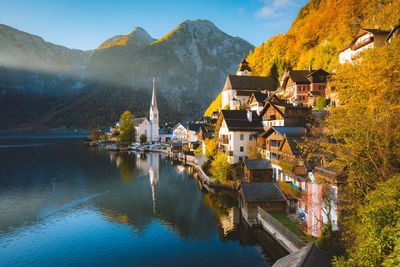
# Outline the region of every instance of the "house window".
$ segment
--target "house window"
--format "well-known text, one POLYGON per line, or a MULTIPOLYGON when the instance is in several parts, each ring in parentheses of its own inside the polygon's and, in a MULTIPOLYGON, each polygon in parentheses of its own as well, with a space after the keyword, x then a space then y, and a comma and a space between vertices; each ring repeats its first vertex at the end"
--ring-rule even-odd
POLYGON ((243 146, 240 147, 240 152, 243 152, 244 150, 243 146))
POLYGON ((305 96, 299 96, 299 100, 302 101, 306 100, 305 99, 305 96))
POLYGON ((299 91, 305 91, 305 86, 299 86, 299 91))
POLYGON ((253 136, 249 135, 249 141, 252 141, 252 137, 253 136))
POLYGON ((320 85, 319 88, 319 90, 325 90, 326 86, 324 85, 320 85))
POLYGON ((240 136, 240 140, 243 141, 244 139, 244 135, 242 133, 240 136))

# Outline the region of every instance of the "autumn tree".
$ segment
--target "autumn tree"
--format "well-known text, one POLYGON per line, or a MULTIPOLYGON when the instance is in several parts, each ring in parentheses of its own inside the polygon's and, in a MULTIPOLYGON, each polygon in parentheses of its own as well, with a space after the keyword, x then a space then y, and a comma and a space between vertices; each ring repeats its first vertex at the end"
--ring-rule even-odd
POLYGON ((212 170, 213 177, 220 180, 220 181, 225 182, 229 177, 230 179, 230 173, 232 173, 232 168, 230 163, 228 162, 226 154, 222 153, 216 155, 215 159, 211 164, 213 169, 212 170))
POLYGON ((257 143, 256 141, 251 141, 250 143, 249 141, 246 147, 247 149, 247 155, 249 159, 254 160, 258 159, 262 159, 261 148, 257 143))
POLYGON ((212 139, 206 139, 205 141, 206 149, 205 154, 206 158, 210 160, 214 159, 214 158, 217 154, 218 142, 216 140, 212 139))
POLYGON ((134 117, 130 111, 126 111, 121 115, 120 120, 120 133, 119 138, 121 143, 127 144, 131 144, 131 143, 136 141, 136 133, 135 126, 133 121, 134 117))
POLYGON ((395 199, 389 196, 381 205, 373 202, 379 200, 376 195, 383 197, 385 190, 390 193, 389 187, 384 185, 393 180, 391 186, 395 186, 400 178, 400 80, 400 39, 385 46, 365 51, 360 59, 353 64, 346 64, 338 67, 335 84, 340 102, 344 106, 332 107, 324 125, 326 135, 322 136, 319 141, 320 146, 328 165, 345 172, 347 181, 339 198, 341 205, 340 227, 342 232, 342 240, 346 248, 347 256, 338 260, 337 265, 374 266, 382 264, 394 252, 400 250, 396 246, 399 242, 399 228, 398 217, 392 208, 399 210, 399 206, 395 199), (369 220, 379 220, 379 226, 369 220), (384 228, 386 232, 382 234, 381 230, 373 227, 384 228), (365 213, 370 207, 377 210, 365 213), (385 209, 383 203, 387 204, 390 208, 385 209), (383 237, 389 239, 383 243, 383 237))

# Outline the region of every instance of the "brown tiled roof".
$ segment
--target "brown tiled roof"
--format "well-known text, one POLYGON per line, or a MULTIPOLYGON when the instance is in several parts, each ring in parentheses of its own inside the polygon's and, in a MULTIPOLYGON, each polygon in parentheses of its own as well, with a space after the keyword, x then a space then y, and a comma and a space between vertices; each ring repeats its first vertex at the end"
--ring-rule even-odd
POLYGON ((228 75, 227 78, 225 85, 224 90, 254 90, 263 91, 261 90, 275 91, 277 87, 278 83, 277 82, 273 77, 267 76, 268 77, 260 76, 244 76, 232 75, 228 75))
POLYGON ((247 202, 252 202, 275 201, 286 201, 286 199, 276 183, 243 183, 240 185, 243 193, 244 199, 247 202))
POLYGON ((248 170, 259 170, 272 169, 272 166, 270 162, 264 159, 259 160, 255 160, 245 159, 244 162, 244 164, 248 170))
POLYGON ((263 127, 261 121, 259 117, 255 111, 252 111, 252 119, 251 123, 248 119, 246 110, 222 110, 221 112, 229 130, 230 131, 249 131, 253 132, 262 131, 263 127))

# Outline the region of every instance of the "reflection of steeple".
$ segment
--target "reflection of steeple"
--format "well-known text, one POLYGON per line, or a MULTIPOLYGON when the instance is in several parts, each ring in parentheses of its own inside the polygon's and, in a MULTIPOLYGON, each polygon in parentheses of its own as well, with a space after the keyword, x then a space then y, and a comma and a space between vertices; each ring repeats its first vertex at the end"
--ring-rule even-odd
POLYGON ((156 214, 156 206, 157 188, 159 177, 159 155, 156 153, 151 153, 150 156, 150 160, 149 175, 151 188, 152 192, 153 210, 153 214, 156 214))

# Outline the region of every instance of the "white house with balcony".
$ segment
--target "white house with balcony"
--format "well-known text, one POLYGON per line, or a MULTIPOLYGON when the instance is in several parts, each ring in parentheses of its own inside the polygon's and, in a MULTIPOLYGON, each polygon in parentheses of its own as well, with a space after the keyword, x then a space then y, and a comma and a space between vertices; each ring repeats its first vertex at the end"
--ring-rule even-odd
POLYGON ((218 147, 220 153, 226 153, 228 160, 231 164, 240 162, 247 157, 247 146, 249 142, 256 141, 253 136, 260 132, 262 132, 263 128, 260 118, 255 111, 235 110, 222 110, 218 119, 215 129, 215 133, 218 134, 218 147))
POLYGON ((348 63, 352 63, 355 59, 362 51, 376 47, 380 47, 385 45, 385 41, 388 36, 390 32, 377 29, 360 29, 358 33, 354 38, 351 43, 342 49, 338 51, 339 55, 339 63, 342 64, 348 63))

